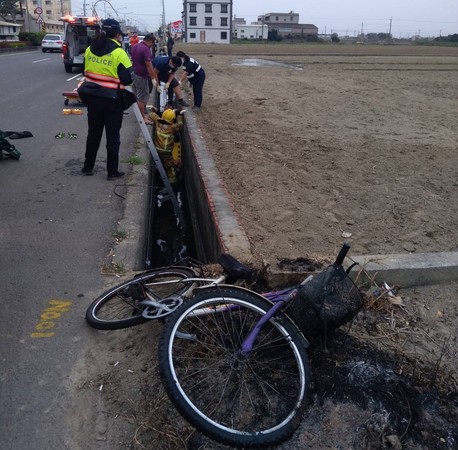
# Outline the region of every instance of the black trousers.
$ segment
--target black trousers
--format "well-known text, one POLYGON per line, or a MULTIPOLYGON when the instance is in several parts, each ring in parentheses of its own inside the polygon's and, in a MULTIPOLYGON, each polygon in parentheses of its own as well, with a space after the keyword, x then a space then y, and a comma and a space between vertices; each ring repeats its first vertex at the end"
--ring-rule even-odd
POLYGON ((120 140, 120 130, 122 125, 123 115, 123 111, 117 101, 109 99, 92 97, 88 102, 87 108, 88 114, 88 134, 86 144, 85 160, 83 169, 87 171, 93 170, 104 129, 106 133, 107 165, 107 172, 110 174, 118 172, 120 140))
POLYGON ((194 77, 193 83, 192 84, 194 100, 194 106, 201 108, 203 96, 202 91, 203 93, 203 88, 205 81, 205 73, 203 69, 200 69, 200 70, 194 77))

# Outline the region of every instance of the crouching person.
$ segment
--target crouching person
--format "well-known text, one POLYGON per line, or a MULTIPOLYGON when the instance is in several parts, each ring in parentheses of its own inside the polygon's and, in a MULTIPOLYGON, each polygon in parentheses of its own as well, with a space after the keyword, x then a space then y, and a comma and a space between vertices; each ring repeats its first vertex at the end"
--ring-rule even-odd
POLYGON ((168 107, 160 116, 154 112, 151 112, 148 117, 154 124, 154 143, 165 170, 170 183, 177 183, 177 167, 181 167, 181 158, 176 156, 174 158, 173 150, 178 139, 177 135, 182 128, 183 124, 181 114, 185 113, 180 109, 175 110, 168 107))

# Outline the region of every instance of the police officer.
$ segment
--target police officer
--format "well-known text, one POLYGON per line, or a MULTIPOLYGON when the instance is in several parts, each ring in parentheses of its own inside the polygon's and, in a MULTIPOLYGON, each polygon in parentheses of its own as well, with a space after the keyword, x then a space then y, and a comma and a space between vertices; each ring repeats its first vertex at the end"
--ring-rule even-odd
POLYGON ((85 52, 84 59, 84 71, 85 81, 78 89, 79 96, 83 102, 87 104, 88 116, 88 134, 86 144, 85 161, 81 172, 86 176, 93 175, 94 167, 104 128, 106 135, 107 161, 107 179, 112 180, 123 176, 124 172, 118 171, 120 139, 120 130, 122 125, 123 111, 135 102, 135 96, 124 88, 133 82, 133 70, 131 62, 128 56, 121 46, 122 32, 119 23, 113 19, 107 19, 102 22, 101 32, 92 42, 85 52))
POLYGON ((192 109, 196 111, 200 110, 202 103, 203 95, 202 93, 205 80, 205 72, 200 64, 194 59, 185 54, 183 51, 180 51, 175 55, 183 59, 183 67, 184 71, 180 81, 184 81, 185 78, 187 78, 193 89, 194 104, 192 109))

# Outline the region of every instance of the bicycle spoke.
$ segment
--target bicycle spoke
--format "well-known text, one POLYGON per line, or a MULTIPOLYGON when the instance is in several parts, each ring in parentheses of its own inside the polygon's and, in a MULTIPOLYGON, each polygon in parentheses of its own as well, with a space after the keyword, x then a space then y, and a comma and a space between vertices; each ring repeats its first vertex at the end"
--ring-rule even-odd
POLYGON ((159 268, 143 273, 116 286, 105 292, 92 302, 86 312, 86 319, 91 326, 100 329, 115 329, 124 328, 140 324, 152 319, 168 315, 176 309, 181 301, 174 304, 171 296, 178 296, 185 293, 192 286, 186 280, 195 275, 193 270, 182 267, 175 268, 159 268), (161 309, 161 306, 147 305, 147 301, 169 305, 169 309, 161 309))
POLYGON ((307 380, 303 360, 306 356, 303 339, 286 317, 280 320, 272 319, 263 326, 254 340, 253 349, 246 354, 242 353, 242 344, 271 305, 265 300, 248 292, 216 287, 212 289, 206 289, 181 306, 167 324, 160 346, 160 370, 167 392, 173 392, 171 399, 194 425, 217 437, 224 432, 225 442, 235 442, 242 446, 247 442, 276 442, 276 430, 280 430, 287 435, 297 426, 293 418, 306 407, 303 401, 307 380))

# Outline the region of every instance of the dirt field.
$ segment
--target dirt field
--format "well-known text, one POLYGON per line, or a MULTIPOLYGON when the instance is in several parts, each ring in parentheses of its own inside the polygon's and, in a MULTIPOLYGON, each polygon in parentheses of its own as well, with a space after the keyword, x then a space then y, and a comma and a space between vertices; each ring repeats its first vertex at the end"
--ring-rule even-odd
MULTIPOLYGON (((203 64, 207 74, 203 107, 196 117, 230 194, 241 223, 251 243, 255 264, 265 260, 271 265, 284 258, 333 256, 346 236, 351 235, 352 254, 458 251, 458 165, 456 112, 458 108, 458 48, 407 47, 242 45, 238 46, 189 46, 180 47, 203 64)), ((384 298, 371 302, 351 326, 325 342, 312 342, 310 353, 313 376, 310 392, 310 409, 296 435, 279 449, 452 449, 458 446, 457 344, 458 326, 458 282, 450 285, 399 290, 403 305, 394 305, 384 298)), ((118 449, 124 448, 205 449, 223 448, 197 434, 178 416, 163 392, 156 373, 155 352, 161 324, 149 324, 140 329, 102 334, 97 354, 90 355, 80 373, 74 373, 75 398, 96 421, 90 424, 83 418, 77 419, 79 448, 118 449)))
POLYGON ((418 48, 379 47, 368 50, 369 55, 352 53, 353 47, 326 47, 327 51, 345 49, 349 55, 324 54, 321 47, 309 49, 310 54, 292 54, 298 47, 278 48, 277 55, 257 53, 259 46, 249 56, 211 54, 211 47, 199 54, 190 50, 207 71, 204 105, 199 121, 225 181, 256 258, 272 262, 278 258, 311 255, 333 255, 343 240, 342 233, 351 233, 354 254, 382 254, 414 252, 456 251, 458 247, 458 158, 457 145, 458 127, 455 116, 458 100, 456 80, 458 68, 458 48, 453 49, 454 55, 431 56, 434 49, 425 49, 429 56, 418 56, 418 48), (392 57, 393 50, 405 53, 392 57))

